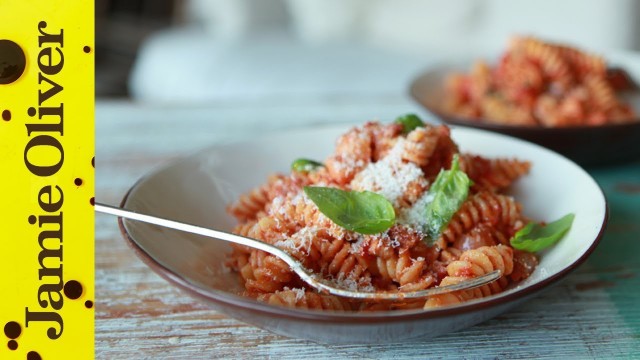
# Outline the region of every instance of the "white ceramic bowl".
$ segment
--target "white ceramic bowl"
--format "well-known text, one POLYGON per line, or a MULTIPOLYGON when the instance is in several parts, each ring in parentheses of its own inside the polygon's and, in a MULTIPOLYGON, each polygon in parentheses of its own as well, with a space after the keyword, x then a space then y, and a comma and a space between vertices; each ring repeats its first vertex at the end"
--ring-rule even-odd
MULTIPOLYGON (((583 262, 596 246, 603 233, 607 217, 605 197, 596 182, 580 167, 563 157, 540 146, 502 135, 474 129, 454 128, 451 134, 462 150, 492 157, 515 157, 532 161, 533 166, 530 174, 517 182, 510 191, 524 206, 524 214, 537 220, 552 221, 568 213, 575 213, 575 219, 571 230, 559 243, 542 254, 540 264, 531 277, 515 288, 500 294, 455 306, 424 311, 420 310, 386 312, 348 313, 303 310, 272 306, 236 295, 242 288, 238 275, 231 272, 223 265, 230 246, 224 242, 141 223, 121 220, 120 225, 124 236, 136 253, 155 271, 188 294, 207 302, 220 312, 282 335, 329 343, 391 343, 419 337, 436 336, 484 321, 516 305, 565 276, 583 262)), ((335 139, 348 129, 343 126, 312 128, 267 135, 233 144, 214 146, 194 155, 174 162, 144 177, 133 186, 123 201, 122 206, 136 211, 217 229, 230 230, 235 222, 225 211, 225 206, 244 192, 264 182, 268 174, 278 171, 287 172, 292 160, 299 157, 323 159, 332 153, 335 139)))

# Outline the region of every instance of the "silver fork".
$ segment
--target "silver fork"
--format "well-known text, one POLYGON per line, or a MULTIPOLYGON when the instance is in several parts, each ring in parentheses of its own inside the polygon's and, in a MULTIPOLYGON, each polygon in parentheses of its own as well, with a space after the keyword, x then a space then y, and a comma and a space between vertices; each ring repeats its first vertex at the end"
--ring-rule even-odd
POLYGON ((131 220, 139 221, 165 227, 226 241, 246 246, 267 252, 281 259, 305 282, 314 288, 323 292, 343 297, 359 299, 392 300, 396 300, 420 298, 456 291, 469 289, 481 286, 496 280, 502 275, 499 269, 485 275, 462 282, 456 284, 410 292, 390 291, 362 292, 337 287, 328 280, 307 269, 296 259, 286 252, 279 248, 257 240, 226 232, 202 227, 139 213, 95 202, 95 210, 102 213, 113 215, 131 220))

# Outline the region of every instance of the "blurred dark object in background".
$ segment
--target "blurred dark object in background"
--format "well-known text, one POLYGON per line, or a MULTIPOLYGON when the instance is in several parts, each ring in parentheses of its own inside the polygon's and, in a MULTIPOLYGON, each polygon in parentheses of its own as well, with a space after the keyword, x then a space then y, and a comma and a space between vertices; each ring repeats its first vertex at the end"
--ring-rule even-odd
POLYGON ((127 83, 130 70, 134 62, 139 46, 147 36, 158 30, 167 28, 181 21, 182 0, 96 0, 95 7, 96 32, 95 37, 96 59, 96 97, 128 97, 127 83))

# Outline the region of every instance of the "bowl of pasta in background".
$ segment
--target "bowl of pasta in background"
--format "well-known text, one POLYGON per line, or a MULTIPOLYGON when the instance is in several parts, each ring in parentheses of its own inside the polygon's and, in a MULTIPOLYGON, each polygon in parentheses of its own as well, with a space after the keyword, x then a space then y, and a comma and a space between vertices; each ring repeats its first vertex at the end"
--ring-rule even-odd
POLYGON ((607 123, 600 125, 577 125, 557 127, 544 127, 540 125, 514 124, 508 121, 510 115, 506 114, 502 122, 489 121, 482 117, 476 118, 449 111, 445 108, 447 97, 444 83, 451 74, 469 72, 476 60, 482 59, 492 65, 496 63, 495 58, 479 57, 452 60, 445 63, 436 64, 417 76, 412 82, 409 89, 410 94, 415 101, 446 124, 477 128, 505 134, 533 142, 560 153, 583 166, 599 166, 640 160, 640 90, 635 85, 640 79, 640 54, 630 53, 606 54, 611 73, 623 81, 628 80, 627 89, 616 92, 617 96, 634 110, 636 115, 632 121, 621 123, 607 123))
MULTIPOLYGON (((595 248, 603 233, 607 218, 607 207, 605 197, 596 182, 580 167, 566 158, 540 146, 500 134, 469 128, 452 128, 452 137, 460 145, 460 150, 491 157, 514 157, 530 161, 532 165, 530 173, 513 185, 508 192, 523 204, 525 216, 548 222, 569 213, 576 214, 573 226, 561 241, 541 254, 539 265, 528 279, 501 293, 456 305, 430 309, 358 312, 309 310, 271 305, 241 295, 244 289, 238 275, 224 266, 232 247, 226 242, 143 223, 120 219, 120 227, 124 238, 136 254, 153 270, 184 293, 208 304, 221 313, 281 335, 323 343, 364 344, 394 343, 437 336, 473 325, 491 318, 523 302, 563 278, 583 262, 595 248)), ((206 227, 230 231, 236 222, 226 211, 226 205, 262 182, 271 173, 288 171, 292 160, 299 157, 323 159, 332 152, 335 139, 346 130, 345 125, 299 129, 249 139, 232 144, 216 145, 191 156, 177 160, 139 180, 128 192, 120 205, 128 209, 206 227)))

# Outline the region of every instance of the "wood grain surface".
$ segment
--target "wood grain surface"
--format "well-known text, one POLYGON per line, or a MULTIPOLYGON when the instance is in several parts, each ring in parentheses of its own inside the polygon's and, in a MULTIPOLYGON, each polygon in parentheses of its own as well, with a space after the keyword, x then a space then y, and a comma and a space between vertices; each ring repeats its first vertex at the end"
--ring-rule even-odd
MULTIPOLYGON (((96 357, 100 359, 249 358, 299 359, 304 358, 551 358, 640 358, 640 195, 640 162, 623 166, 589 170, 603 188, 608 198, 611 215, 605 238, 587 262, 558 285, 508 313, 476 326, 437 338, 386 345, 325 345, 282 337, 232 319, 211 309, 168 284, 138 260, 121 238, 115 217, 96 214, 96 357)), ((273 99, 249 102, 218 102, 203 107, 143 105, 126 102, 98 102, 96 109, 96 200, 117 205, 130 186, 140 177, 155 167, 209 145, 289 127, 340 122, 360 123, 370 119, 390 120, 403 113, 415 112, 429 118, 404 96, 390 95, 377 98, 348 97, 290 101, 273 99)))

